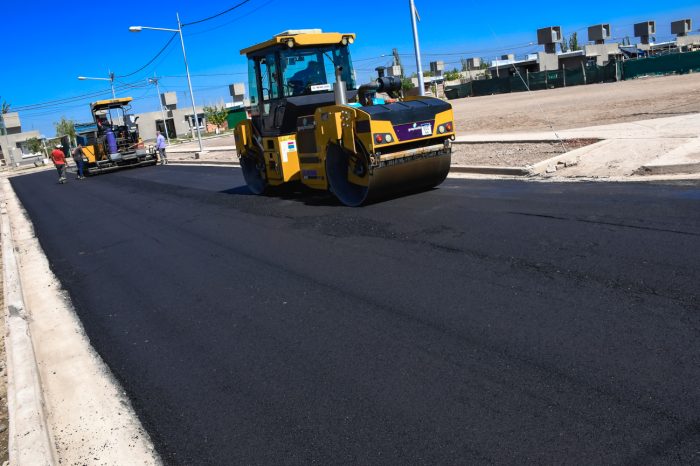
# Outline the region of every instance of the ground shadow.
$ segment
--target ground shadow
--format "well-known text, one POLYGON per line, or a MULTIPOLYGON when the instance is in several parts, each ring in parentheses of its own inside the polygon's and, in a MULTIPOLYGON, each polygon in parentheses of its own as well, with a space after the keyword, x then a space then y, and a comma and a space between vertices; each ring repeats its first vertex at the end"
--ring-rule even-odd
MULTIPOLYGON (((297 185, 269 188, 267 192, 263 195, 254 195, 245 184, 226 190, 221 191, 219 193, 240 196, 256 196, 298 202, 308 206, 345 207, 330 191, 321 191, 310 188, 303 185, 297 185)), ((369 206, 417 194, 430 192, 440 188, 438 187, 431 187, 429 188, 424 188, 404 190, 389 193, 379 198, 371 199, 362 205, 369 206)))
MULTIPOLYGON (((302 203, 311 206, 335 206, 342 207, 343 205, 329 192, 315 190, 301 185, 294 185, 268 188, 268 192, 259 196, 274 199, 280 199, 302 203)), ((226 190, 221 191, 219 193, 240 196, 255 196, 246 185, 242 185, 226 190)))
POLYGON ((252 196, 254 195, 245 184, 241 186, 236 187, 226 190, 220 191, 220 193, 225 194, 237 195, 246 196, 252 196))

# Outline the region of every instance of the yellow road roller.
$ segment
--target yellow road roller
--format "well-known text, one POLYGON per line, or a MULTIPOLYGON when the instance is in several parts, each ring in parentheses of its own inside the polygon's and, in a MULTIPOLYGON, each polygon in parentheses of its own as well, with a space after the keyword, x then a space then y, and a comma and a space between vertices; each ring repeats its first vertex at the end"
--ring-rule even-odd
POLYGON ((330 190, 344 205, 357 206, 385 197, 437 186, 445 179, 450 169, 451 145, 455 135, 452 106, 443 100, 427 97, 402 97, 401 80, 395 77, 381 77, 367 84, 357 86, 349 49, 356 36, 351 33, 326 33, 315 29, 285 31, 269 40, 242 50, 241 54, 247 56, 249 70, 250 118, 239 123, 235 129, 235 142, 243 174, 249 189, 256 194, 264 194, 275 188, 298 182, 313 189, 330 190))

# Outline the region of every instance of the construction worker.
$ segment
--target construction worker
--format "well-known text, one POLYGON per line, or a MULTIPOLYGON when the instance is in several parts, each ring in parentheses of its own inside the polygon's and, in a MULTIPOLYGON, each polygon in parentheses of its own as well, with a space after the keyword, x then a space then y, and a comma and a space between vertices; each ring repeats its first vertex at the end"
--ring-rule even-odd
POLYGON ((308 91, 308 87, 315 84, 324 84, 326 81, 325 71, 320 63, 314 60, 310 61, 305 69, 299 71, 292 76, 289 81, 289 85, 293 87, 293 95, 301 95, 308 91))
POLYGON ((83 150, 82 145, 78 144, 77 148, 73 152, 73 158, 76 164, 77 170, 77 180, 81 180, 85 178, 83 173, 84 169, 85 156, 83 150))
POLYGON ((51 158, 57 170, 59 177, 59 183, 62 184, 66 183, 65 171, 67 166, 64 152, 61 150, 62 146, 57 144, 51 154, 51 158))
POLYGON ((164 137, 159 130, 158 132, 157 130, 156 146, 160 159, 160 164, 163 165, 167 164, 166 147, 166 142, 164 137))

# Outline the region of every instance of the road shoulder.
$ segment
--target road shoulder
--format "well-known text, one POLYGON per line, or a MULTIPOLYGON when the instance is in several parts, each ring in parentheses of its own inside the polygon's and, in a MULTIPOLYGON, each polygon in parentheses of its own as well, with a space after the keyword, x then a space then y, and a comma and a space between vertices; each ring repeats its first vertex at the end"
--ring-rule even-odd
POLYGON ((11 229, 23 291, 27 317, 44 401, 44 420, 49 428, 49 436, 59 464, 161 464, 148 435, 134 412, 128 399, 102 360, 93 349, 65 291, 55 284, 60 283, 50 270, 48 262, 20 203, 7 180, 2 180, 2 191, 11 223, 11 229))

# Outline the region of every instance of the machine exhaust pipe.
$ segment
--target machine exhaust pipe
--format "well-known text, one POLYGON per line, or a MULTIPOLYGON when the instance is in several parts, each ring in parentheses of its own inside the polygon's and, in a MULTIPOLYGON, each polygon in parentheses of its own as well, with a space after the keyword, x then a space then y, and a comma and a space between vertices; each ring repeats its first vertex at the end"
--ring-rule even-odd
POLYGON ((392 98, 397 98, 402 86, 401 79, 396 77, 381 77, 367 84, 362 85, 358 90, 358 99, 362 106, 372 105, 371 95, 380 92, 385 92, 392 98))
POLYGON ((336 79, 334 87, 335 101, 336 105, 347 105, 347 88, 346 84, 342 79, 342 66, 337 66, 335 72, 335 79, 336 79))

